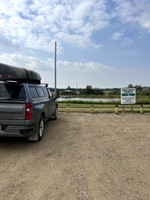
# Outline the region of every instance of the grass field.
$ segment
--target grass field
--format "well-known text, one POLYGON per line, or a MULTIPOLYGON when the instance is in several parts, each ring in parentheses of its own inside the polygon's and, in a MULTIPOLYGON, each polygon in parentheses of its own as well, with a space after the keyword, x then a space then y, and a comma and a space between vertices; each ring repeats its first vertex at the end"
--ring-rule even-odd
MULTIPOLYGON (((82 112, 89 113, 93 111, 95 113, 111 113, 115 112, 115 103, 110 104, 100 104, 94 103, 90 104, 89 102, 87 103, 66 103, 66 102, 64 103, 60 102, 62 103, 58 103, 58 111, 61 112, 82 112), (94 106, 94 110, 92 107, 90 106, 94 106)), ((141 104, 137 104, 133 105, 133 112, 140 113, 140 110, 141 104)), ((143 104, 143 111, 146 112, 150 112, 150 104, 143 104)), ((124 108, 124 112, 131 112, 131 105, 125 105, 124 108)), ((118 105, 118 111, 119 113, 123 112, 123 106, 119 104, 118 105)))
MULTIPOLYGON (((123 112, 123 105, 120 104, 120 101, 116 102, 113 101, 109 102, 94 102, 93 103, 92 98, 121 98, 120 97, 119 95, 114 95, 111 97, 110 96, 110 95, 99 96, 95 95, 94 96, 90 95, 82 96, 84 98, 91 98, 91 101, 73 100, 74 101, 70 100, 58 102, 58 108, 59 112, 84 112, 88 113, 92 111, 91 107, 93 104, 94 108, 93 110, 95 114, 96 113, 111 113, 115 112, 115 107, 117 104, 118 108, 118 112, 120 113, 123 112)), ((150 112, 150 96, 138 95, 136 97, 136 103, 137 104, 133 105, 133 112, 140 113, 140 108, 142 104, 143 107, 143 112, 150 112)), ((124 112, 131 112, 131 105, 125 105, 124 108, 124 112)))

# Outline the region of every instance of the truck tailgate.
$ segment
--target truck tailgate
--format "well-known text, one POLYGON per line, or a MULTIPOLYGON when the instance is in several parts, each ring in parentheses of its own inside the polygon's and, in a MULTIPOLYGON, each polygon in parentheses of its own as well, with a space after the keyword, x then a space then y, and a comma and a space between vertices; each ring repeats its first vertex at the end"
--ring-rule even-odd
POLYGON ((27 106, 23 103, 1 103, 0 101, 0 120, 21 120, 25 119, 25 106, 27 106))

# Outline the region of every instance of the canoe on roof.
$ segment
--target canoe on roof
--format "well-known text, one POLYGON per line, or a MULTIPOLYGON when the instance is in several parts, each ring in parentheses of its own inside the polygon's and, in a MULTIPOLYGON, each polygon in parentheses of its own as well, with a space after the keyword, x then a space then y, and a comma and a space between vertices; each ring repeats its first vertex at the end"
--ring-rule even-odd
POLYGON ((13 66, 1 63, 0 64, 0 81, 16 81, 24 83, 29 83, 40 84, 41 82, 41 78, 40 74, 39 74, 36 72, 22 68, 20 68, 13 66))

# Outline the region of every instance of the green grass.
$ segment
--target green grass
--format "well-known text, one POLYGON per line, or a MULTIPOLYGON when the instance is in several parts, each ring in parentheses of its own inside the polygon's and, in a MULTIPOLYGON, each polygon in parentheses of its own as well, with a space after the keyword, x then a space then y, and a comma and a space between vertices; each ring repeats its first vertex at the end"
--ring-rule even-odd
POLYGON ((148 96, 144 96, 138 95, 137 98, 137 103, 140 104, 150 104, 150 97, 148 96))
POLYGON ((59 101, 59 103, 73 104, 91 104, 89 105, 93 104, 97 105, 98 104, 114 104, 112 105, 116 104, 120 104, 120 101, 116 102, 115 101, 107 102, 98 101, 98 102, 93 101, 89 101, 75 100, 68 100, 64 101, 59 101))
MULTIPOLYGON (((73 100, 66 100, 68 101, 64 101, 58 102, 58 108, 60 112, 68 112, 67 107, 68 103, 70 106, 69 112, 91 112, 91 105, 94 105, 94 113, 101 113, 105 112, 107 113, 111 113, 115 112, 115 105, 118 105, 118 111, 121 112, 122 112, 122 107, 123 107, 120 103, 120 101, 116 102, 115 101, 107 102, 101 102, 103 101, 96 102, 91 100, 91 101, 73 100)), ((148 96, 137 95, 136 100, 137 104, 133 105, 133 112, 140 112, 140 107, 142 104, 144 108, 144 112, 150 112, 150 97, 148 96)), ((96 96, 90 95, 86 96, 81 96, 85 98, 87 97, 90 98, 103 98, 107 96, 107 95, 96 96)), ((131 105, 125 105, 125 112, 131 112, 131 105)), ((121 98, 116 95, 113 95, 113 98, 121 98)), ((111 98, 109 95, 107 98, 111 98)))
MULTIPOLYGON (((86 103, 82 104, 72 103, 69 104, 69 111, 68 108, 68 103, 60 103, 59 101, 58 106, 59 113, 60 112, 81 112, 90 113, 91 111, 91 105, 94 105, 94 113, 114 113, 115 111, 115 104, 97 104, 97 102, 93 104, 86 103)), ((141 105, 140 104, 137 104, 133 105, 133 112, 139 113, 141 105)), ((144 112, 150 112, 150 105, 148 104, 143 104, 144 112)), ((125 105, 125 112, 131 112, 131 105, 125 105)), ((120 114, 122 111, 123 106, 120 104, 118 104, 118 110, 120 114)))

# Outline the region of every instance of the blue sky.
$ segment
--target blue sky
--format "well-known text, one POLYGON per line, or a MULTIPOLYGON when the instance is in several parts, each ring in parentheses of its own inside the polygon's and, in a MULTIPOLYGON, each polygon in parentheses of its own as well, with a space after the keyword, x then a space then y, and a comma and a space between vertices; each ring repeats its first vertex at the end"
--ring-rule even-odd
POLYGON ((94 87, 104 88, 125 87, 131 83, 134 85, 150 86, 150 0, 61 0, 0 0, 0 62, 34 70, 41 74, 42 82, 48 82, 50 87, 54 87, 54 60, 55 40, 57 43, 57 85, 59 88, 74 87, 83 88, 90 84, 94 87))

